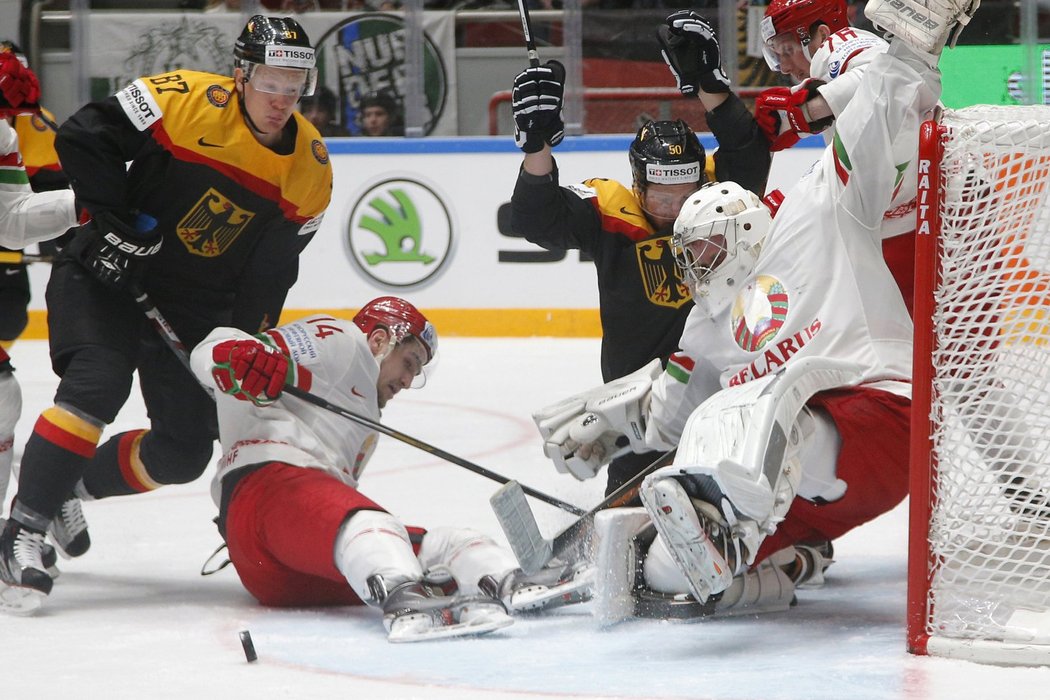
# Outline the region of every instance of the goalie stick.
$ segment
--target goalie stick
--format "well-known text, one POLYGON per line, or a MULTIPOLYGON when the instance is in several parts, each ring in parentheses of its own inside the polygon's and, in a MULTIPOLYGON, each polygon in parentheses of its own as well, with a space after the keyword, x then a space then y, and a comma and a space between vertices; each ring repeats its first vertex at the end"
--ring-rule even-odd
POLYGON ((490 499, 490 503, 520 566, 529 575, 536 573, 551 560, 564 554, 567 550, 588 539, 592 535, 594 517, 600 511, 625 505, 637 496, 641 483, 650 473, 670 463, 676 451, 672 450, 663 454, 599 503, 580 517, 552 539, 543 538, 534 515, 525 499, 525 491, 517 482, 511 481, 496 491, 490 499))
MULTIPOLYGON (((333 404, 325 399, 286 383, 283 392, 343 417, 485 477, 502 484, 510 483, 511 479, 384 425, 367 417, 333 404)), ((153 303, 145 291, 132 287, 131 292, 137 304, 151 322, 157 332, 185 367, 193 374, 187 350, 173 329, 153 303)), ((571 504, 539 491, 518 485, 524 493, 575 515, 582 516, 585 511, 571 504)), ((211 388, 202 384, 209 395, 213 395, 211 388)))

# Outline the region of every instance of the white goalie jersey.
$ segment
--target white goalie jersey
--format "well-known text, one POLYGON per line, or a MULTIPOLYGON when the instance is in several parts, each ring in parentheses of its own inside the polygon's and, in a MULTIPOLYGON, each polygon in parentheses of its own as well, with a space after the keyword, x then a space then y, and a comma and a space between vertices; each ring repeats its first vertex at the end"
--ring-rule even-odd
POLYGON ((682 337, 680 353, 671 357, 666 371, 654 382, 645 442, 655 447, 673 448, 691 411, 715 391, 766 376, 788 363, 807 357, 831 358, 860 366, 863 385, 910 397, 912 323, 900 294, 880 252, 882 218, 899 187, 899 173, 916 158, 915 138, 922 116, 936 104, 934 93, 917 71, 880 53, 870 67, 880 77, 863 83, 838 122, 837 143, 826 149, 821 160, 790 192, 773 220, 752 273, 740 286, 732 303, 711 315, 700 304, 691 311, 682 337))
MULTIPOLYGON (((222 453, 211 492, 218 505, 222 478, 240 467, 279 460, 290 465, 324 470, 354 488, 376 445, 379 434, 343 417, 286 394, 273 404, 263 408, 216 391, 222 453)), ((304 378, 298 382, 301 387, 333 403, 374 421, 380 418, 376 384, 380 366, 370 351, 364 334, 352 321, 321 315, 316 315, 267 331, 269 338, 298 365, 304 378)), ((252 338, 250 334, 231 328, 217 328, 194 350, 190 359, 194 373, 205 386, 211 386, 212 347, 226 340, 252 338)))
POLYGON ((21 249, 30 244, 55 238, 77 224, 73 192, 69 190, 35 193, 31 189, 19 150, 17 133, 5 119, 0 118, 0 245, 13 249, 21 249))

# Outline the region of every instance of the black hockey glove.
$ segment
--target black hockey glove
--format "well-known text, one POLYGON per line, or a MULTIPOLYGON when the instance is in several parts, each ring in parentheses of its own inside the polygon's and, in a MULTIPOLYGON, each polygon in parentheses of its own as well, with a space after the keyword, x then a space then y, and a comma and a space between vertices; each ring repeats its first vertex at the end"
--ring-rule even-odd
POLYGON ((512 93, 512 108, 515 125, 515 142, 526 154, 540 151, 546 143, 553 147, 563 141, 564 125, 561 115, 564 91, 565 67, 558 61, 551 60, 540 66, 530 67, 515 76, 512 93))
POLYGON ((700 90, 710 93, 730 93, 730 82, 721 65, 720 50, 713 27, 699 14, 692 10, 680 10, 668 16, 665 25, 658 27, 657 34, 663 58, 675 78, 678 89, 684 96, 696 96, 700 90))
POLYGON ((145 262, 160 250, 163 235, 156 227, 156 219, 141 213, 137 215, 133 226, 126 223, 112 213, 103 211, 94 215, 92 220, 83 225, 67 248, 69 254, 104 284, 112 288, 123 289, 140 279, 145 270, 145 262))

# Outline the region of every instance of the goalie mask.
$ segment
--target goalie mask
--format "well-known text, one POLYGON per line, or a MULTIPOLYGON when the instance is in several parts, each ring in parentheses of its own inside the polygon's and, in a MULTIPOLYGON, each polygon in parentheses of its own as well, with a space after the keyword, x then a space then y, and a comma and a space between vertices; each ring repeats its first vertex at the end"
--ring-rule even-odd
POLYGON ((849 26, 845 0, 772 0, 768 6, 761 24, 761 33, 765 59, 772 70, 781 72, 781 61, 773 45, 773 39, 779 35, 790 33, 798 42, 807 61, 811 61, 813 50, 810 46, 813 32, 818 25, 827 25, 832 33, 836 32, 849 26))
POLYGON ((415 306, 400 297, 387 296, 376 298, 369 302, 354 316, 353 321, 367 336, 378 327, 385 328, 391 335, 391 347, 404 341, 408 338, 416 338, 425 350, 426 355, 412 384, 413 388, 423 387, 426 380, 425 366, 428 372, 433 372, 434 361, 438 346, 438 341, 435 328, 415 306))
POLYGON ((648 121, 638 132, 629 149, 629 156, 633 178, 633 189, 644 211, 652 218, 674 219, 686 197, 705 181, 706 154, 695 133, 681 120, 669 121, 648 121), (650 185, 670 186, 651 190, 650 185))
POLYGON ((281 18, 255 15, 248 21, 236 42, 234 50, 234 66, 244 71, 245 82, 250 82, 255 89, 261 92, 298 97, 313 95, 317 74, 314 50, 305 31, 297 21, 289 17, 281 18))
POLYGON ((672 244, 675 260, 693 294, 695 303, 714 316, 729 305, 753 271, 772 221, 771 214, 757 196, 733 182, 707 184, 686 201, 674 225, 672 244))

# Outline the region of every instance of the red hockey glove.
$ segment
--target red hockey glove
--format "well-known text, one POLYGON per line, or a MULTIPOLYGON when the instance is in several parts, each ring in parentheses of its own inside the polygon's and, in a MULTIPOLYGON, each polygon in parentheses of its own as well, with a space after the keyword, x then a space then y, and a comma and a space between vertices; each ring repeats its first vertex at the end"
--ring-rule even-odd
POLYGON ((212 378, 221 391, 238 399, 250 401, 259 406, 268 406, 279 398, 286 382, 294 380, 294 363, 281 353, 254 339, 224 341, 213 348, 212 378))
POLYGON ((790 147, 799 141, 801 133, 818 133, 832 124, 833 116, 810 122, 805 105, 809 100, 818 95, 817 88, 824 85, 824 81, 810 78, 791 88, 781 87, 772 88, 764 91, 755 99, 755 119, 770 142, 770 150, 776 152, 790 147))
POLYGON ((20 62, 14 53, 7 51, 0 53, 0 117, 4 118, 26 113, 36 113, 40 111, 39 103, 40 92, 38 80, 34 73, 20 62))

